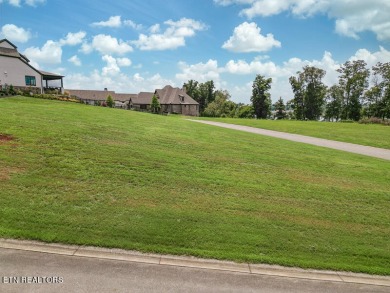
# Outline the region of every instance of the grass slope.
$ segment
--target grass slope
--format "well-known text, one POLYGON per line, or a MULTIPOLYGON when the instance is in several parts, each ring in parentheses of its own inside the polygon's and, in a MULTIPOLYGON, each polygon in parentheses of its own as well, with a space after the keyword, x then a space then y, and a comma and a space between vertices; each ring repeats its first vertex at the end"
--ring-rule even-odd
POLYGON ((390 169, 387 161, 190 122, 183 119, 54 101, 23 98, 0 99, 0 133, 12 135, 14 139, 0 141, 0 237, 37 239, 45 241, 115 247, 153 252, 194 255, 203 257, 327 269, 345 270, 390 275, 390 182, 390 169))
POLYGON ((321 122, 313 121, 274 120, 235 119, 233 118, 204 118, 206 117, 198 119, 229 123, 266 129, 304 135, 321 138, 370 146, 388 149, 390 149, 390 127, 382 125, 372 124, 344 123, 321 122))

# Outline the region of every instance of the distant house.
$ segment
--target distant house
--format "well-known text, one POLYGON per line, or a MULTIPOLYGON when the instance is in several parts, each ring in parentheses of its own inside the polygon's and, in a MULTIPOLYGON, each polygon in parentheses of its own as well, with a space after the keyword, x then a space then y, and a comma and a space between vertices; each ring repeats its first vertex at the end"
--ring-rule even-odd
POLYGON ((154 94, 156 95, 159 100, 161 107, 161 111, 168 113, 173 113, 185 115, 190 116, 199 116, 199 103, 197 102, 184 91, 184 90, 167 85, 162 89, 157 89, 154 94))
POLYGON ((150 105, 153 97, 155 94, 161 104, 161 112, 166 113, 172 113, 193 116, 199 116, 199 104, 181 89, 167 85, 162 89, 156 89, 155 92, 141 92, 138 94, 118 94, 113 91, 108 91, 106 88, 104 91, 88 90, 75 90, 67 89, 66 91, 71 96, 80 100, 87 104, 94 105, 100 104, 106 101, 110 94, 115 102, 115 108, 133 109, 141 111, 146 111, 150 110, 150 105))
POLYGON ((2 90, 12 85, 15 90, 28 91, 41 94, 42 93, 55 91, 59 93, 63 93, 63 77, 65 76, 39 70, 35 68, 30 64, 30 60, 25 56, 23 54, 19 53, 16 46, 6 39, 2 39, 0 42, 0 86, 2 90), (55 80, 56 85, 53 84, 55 80))

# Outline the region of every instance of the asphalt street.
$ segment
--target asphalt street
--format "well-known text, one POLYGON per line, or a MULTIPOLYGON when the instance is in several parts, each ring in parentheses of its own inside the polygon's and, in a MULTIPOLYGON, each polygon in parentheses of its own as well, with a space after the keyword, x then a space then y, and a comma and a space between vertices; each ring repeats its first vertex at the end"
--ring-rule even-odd
POLYGON ((334 293, 343 292, 390 292, 390 287, 362 284, 303 279, 251 274, 235 272, 153 264, 149 264, 125 261, 63 255, 13 249, 0 248, 0 273, 1 279, 0 292, 151 292, 303 292, 330 292, 334 293))

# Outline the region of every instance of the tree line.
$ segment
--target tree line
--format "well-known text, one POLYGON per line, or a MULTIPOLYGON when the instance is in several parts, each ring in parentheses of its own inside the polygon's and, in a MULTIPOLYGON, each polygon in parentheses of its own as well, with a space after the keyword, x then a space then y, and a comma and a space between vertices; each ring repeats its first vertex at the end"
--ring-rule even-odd
POLYGON ((240 103, 235 103, 230 100, 230 94, 225 90, 216 90, 213 80, 201 83, 191 79, 183 86, 188 94, 200 104, 200 112, 201 116, 220 117, 257 118, 265 119, 269 118, 282 119, 287 118, 299 120, 314 120, 325 119, 329 121, 351 120, 358 121, 364 117, 370 118, 375 117, 383 120, 390 119, 390 63, 378 63, 369 70, 364 60, 346 61, 337 71, 339 74, 338 83, 328 87, 324 84, 323 80, 326 74, 325 70, 312 66, 304 66, 302 70, 297 72, 295 76, 291 76, 289 80, 294 97, 286 102, 280 97, 278 101, 272 104, 270 92, 273 78, 268 78, 262 75, 257 75, 252 85, 251 104, 247 105, 240 103), (371 88, 369 81, 372 76, 371 88))

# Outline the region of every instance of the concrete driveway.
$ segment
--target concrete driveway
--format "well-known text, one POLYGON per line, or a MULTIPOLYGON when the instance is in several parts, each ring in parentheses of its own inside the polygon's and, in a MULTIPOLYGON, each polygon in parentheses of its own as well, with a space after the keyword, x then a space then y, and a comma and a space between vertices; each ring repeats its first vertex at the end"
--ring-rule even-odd
POLYGON ((348 143, 312 137, 301 135, 275 131, 252 127, 218 122, 201 120, 195 120, 187 119, 190 121, 201 123, 214 126, 248 132, 256 134, 269 136, 288 140, 298 142, 324 147, 335 149, 368 156, 379 158, 387 160, 390 160, 390 150, 386 149, 379 148, 348 143))

